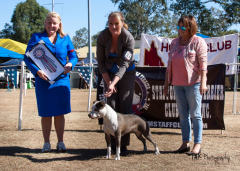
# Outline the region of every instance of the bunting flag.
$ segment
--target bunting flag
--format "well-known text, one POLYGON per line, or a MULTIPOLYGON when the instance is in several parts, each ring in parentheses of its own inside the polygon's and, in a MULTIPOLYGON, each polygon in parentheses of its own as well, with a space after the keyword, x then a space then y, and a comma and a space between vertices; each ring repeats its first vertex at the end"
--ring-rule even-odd
POLYGON ((8 75, 8 79, 12 81, 14 84, 16 88, 17 86, 17 66, 13 66, 15 67, 4 67, 4 72, 8 75))
POLYGON ((79 73, 88 84, 88 86, 90 82, 91 72, 92 68, 87 66, 76 66, 73 68, 77 69, 77 70, 79 73))

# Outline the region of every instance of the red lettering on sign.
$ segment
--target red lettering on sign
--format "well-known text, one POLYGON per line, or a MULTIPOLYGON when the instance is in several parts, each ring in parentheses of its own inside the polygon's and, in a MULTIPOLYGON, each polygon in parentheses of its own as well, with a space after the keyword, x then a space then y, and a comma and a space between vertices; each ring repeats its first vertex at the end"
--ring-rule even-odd
POLYGON ((226 69, 228 72, 229 69, 229 65, 226 65, 226 69))
POLYGON ((210 43, 210 52, 216 52, 218 50, 216 49, 212 49, 212 43, 210 43))
POLYGON ((163 51, 163 48, 166 48, 166 52, 168 52, 168 42, 165 47, 163 42, 162 44, 161 51, 163 51))
POLYGON ((157 50, 155 46, 154 41, 152 41, 151 45, 151 49, 148 51, 146 48, 145 51, 144 65, 155 66, 165 66, 163 60, 162 62, 162 58, 157 54, 157 50))
POLYGON ((222 50, 224 49, 224 42, 222 42, 222 48, 220 49, 219 46, 219 42, 217 42, 217 44, 218 50, 222 50))
POLYGON ((231 40, 227 40, 226 42, 225 40, 225 49, 230 49, 231 47, 232 40, 231 42, 231 40))
POLYGON ((222 43, 221 48, 220 46, 221 42, 217 42, 217 49, 213 49, 213 44, 211 43, 207 44, 208 48, 207 52, 210 52, 208 51, 212 52, 216 52, 217 50, 220 51, 226 49, 224 50, 228 49, 232 49, 231 48, 232 41, 231 40, 227 40, 226 42, 225 40, 225 44, 223 40, 222 43))

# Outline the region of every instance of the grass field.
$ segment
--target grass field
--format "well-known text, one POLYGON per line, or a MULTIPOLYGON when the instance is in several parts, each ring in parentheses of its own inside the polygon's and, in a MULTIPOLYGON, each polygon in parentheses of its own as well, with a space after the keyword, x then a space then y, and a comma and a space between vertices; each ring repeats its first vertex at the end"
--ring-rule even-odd
MULTIPOLYGON (((23 103, 22 130, 18 131, 19 90, 12 92, 6 92, 6 89, 0 89, 0 170, 96 170, 184 170, 240 170, 240 115, 232 115, 233 91, 226 92, 224 117, 226 130, 221 135, 221 130, 203 130, 202 153, 201 158, 193 158, 184 154, 173 154, 167 152, 175 150, 181 145, 181 131, 177 129, 162 129, 158 128, 150 129, 153 135, 153 139, 157 142, 161 155, 155 155, 153 145, 147 141, 148 150, 147 154, 142 152, 143 148, 142 143, 136 138, 134 134, 131 134, 131 142, 128 148, 130 154, 119 161, 114 161, 115 155, 109 160, 105 158, 106 152, 106 143, 104 138, 104 134, 100 129, 97 120, 92 120, 87 117, 88 90, 71 89, 71 97, 72 113, 66 116, 66 124, 65 128, 64 141, 68 151, 65 153, 58 153, 56 150, 57 137, 53 126, 52 125, 51 138, 52 151, 49 153, 41 153, 43 142, 43 138, 41 130, 41 119, 38 115, 34 89, 27 90, 27 94, 24 98, 23 103)), ((96 90, 93 90, 91 99, 93 102, 96 98, 96 90)))

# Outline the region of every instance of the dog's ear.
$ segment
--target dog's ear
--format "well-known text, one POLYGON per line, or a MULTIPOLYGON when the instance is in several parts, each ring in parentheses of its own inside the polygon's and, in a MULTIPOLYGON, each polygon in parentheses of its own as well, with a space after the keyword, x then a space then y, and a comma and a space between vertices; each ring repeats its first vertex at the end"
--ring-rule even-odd
POLYGON ((105 105, 103 101, 100 101, 96 103, 95 106, 97 109, 102 109, 105 105), (103 103, 102 104, 102 102, 103 102, 103 103))
POLYGON ((101 103, 104 107, 105 106, 105 102, 103 101, 101 101, 101 103))
POLYGON ((105 106, 105 102, 103 101, 100 102, 102 106, 100 109, 103 109, 105 106))
POLYGON ((96 100, 92 102, 94 103, 92 104, 94 104, 98 101, 96 100))
POLYGON ((102 101, 101 101, 97 103, 96 106, 98 109, 101 109, 105 107, 105 103, 102 101))

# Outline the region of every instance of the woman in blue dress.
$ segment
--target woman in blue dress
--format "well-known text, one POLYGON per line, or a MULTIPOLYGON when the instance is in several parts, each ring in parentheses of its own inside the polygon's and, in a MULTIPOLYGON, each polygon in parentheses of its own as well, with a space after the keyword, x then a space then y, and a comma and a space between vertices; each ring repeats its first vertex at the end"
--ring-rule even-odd
POLYGON ((65 122, 65 118, 64 115, 71 112, 70 99, 70 88, 69 73, 77 63, 78 59, 72 43, 70 37, 63 32, 63 28, 62 24, 61 19, 58 13, 54 12, 50 12, 47 16, 45 22, 43 31, 39 33, 34 33, 31 38, 28 44, 26 51, 27 52, 33 48, 41 39, 49 49, 59 60, 64 66, 64 72, 55 83, 51 84, 48 82, 47 77, 42 70, 39 69, 28 57, 24 56, 24 60, 26 64, 29 69, 35 76, 35 88, 38 110, 38 114, 42 117, 41 122, 44 141, 42 152, 49 152, 51 148, 50 141, 50 134, 52 123, 52 117, 54 117, 54 123, 58 139, 57 148, 58 152, 65 152, 66 148, 63 142, 63 138, 65 122), (69 60, 67 63, 67 57, 68 56, 69 60))

